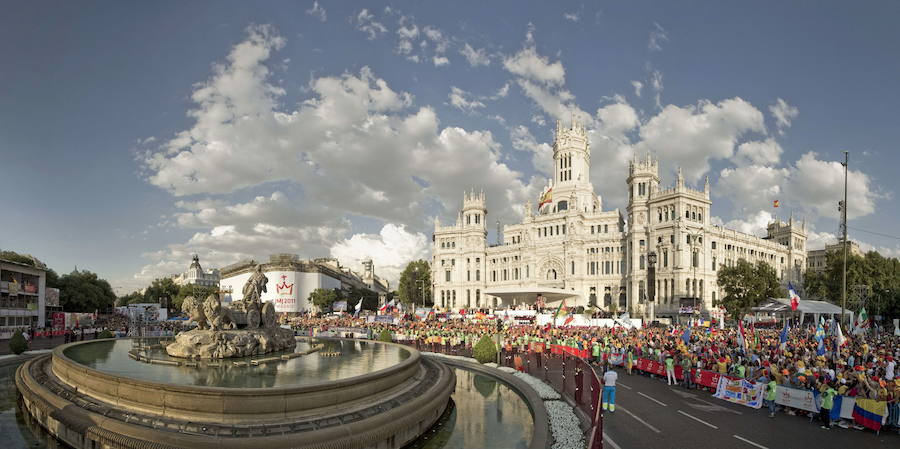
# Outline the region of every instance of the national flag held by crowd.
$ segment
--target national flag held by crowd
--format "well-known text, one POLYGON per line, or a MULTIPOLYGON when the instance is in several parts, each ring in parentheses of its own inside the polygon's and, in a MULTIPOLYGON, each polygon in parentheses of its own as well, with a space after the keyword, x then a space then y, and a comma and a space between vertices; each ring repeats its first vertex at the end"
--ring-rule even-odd
POLYGON ((799 308, 800 297, 796 292, 791 282, 788 282, 788 290, 790 298, 791 306, 791 311, 795 311, 799 308))
POLYGON ((739 331, 737 337, 738 343, 744 352, 748 351, 747 350, 747 345, 746 336, 743 324, 743 321, 739 321, 739 331))

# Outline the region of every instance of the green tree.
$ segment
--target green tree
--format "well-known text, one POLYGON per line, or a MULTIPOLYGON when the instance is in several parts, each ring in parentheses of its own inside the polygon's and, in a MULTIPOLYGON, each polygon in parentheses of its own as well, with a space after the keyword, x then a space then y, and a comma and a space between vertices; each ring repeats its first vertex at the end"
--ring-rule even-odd
POLYGON ((364 288, 351 287, 351 289, 344 296, 348 302, 348 312, 352 314, 355 312, 355 307, 361 297, 363 301, 362 308, 364 310, 375 310, 379 307, 378 300, 379 302, 378 293, 368 289, 364 288))
POLYGON ((20 330, 17 330, 9 341, 8 344, 10 351, 16 355, 23 353, 27 348, 27 342, 24 336, 20 330))
POLYGON ((117 306, 124 306, 130 304, 138 303, 143 302, 143 294, 137 291, 135 291, 123 296, 117 298, 116 303, 117 306))
POLYGON ((180 290, 179 286, 175 284, 173 280, 167 277, 155 279, 148 288, 144 291, 143 298, 143 302, 148 303, 159 303, 166 302, 170 304, 174 301, 180 290))
POLYGON ((60 304, 66 312, 84 312, 105 311, 111 308, 116 303, 116 296, 108 282, 104 279, 99 278, 97 274, 83 270, 73 272, 59 277, 60 304))
POLYGON ((43 263, 42 263, 32 256, 25 254, 21 254, 14 251, 5 250, 0 252, 0 259, 2 259, 35 267, 43 268, 44 267, 43 263))
POLYGON ((475 345, 473 348, 473 356, 478 362, 483 364, 485 363, 496 362, 497 352, 496 346, 490 335, 485 334, 481 338, 475 345))
POLYGON ((784 296, 786 292, 780 286, 774 268, 762 261, 758 261, 755 265, 743 259, 739 259, 733 267, 721 267, 718 271, 717 283, 722 289, 724 294, 720 302, 726 309, 733 319, 738 320, 753 307, 758 305, 768 298, 784 296))
POLYGON ((329 289, 317 288, 311 292, 308 299, 322 313, 329 311, 333 303, 341 299, 341 295, 338 289, 329 289))
MULTIPOLYGON (((858 310, 864 300, 869 313, 895 317, 900 315, 900 261, 895 258, 885 258, 873 250, 861 256, 848 253, 847 260, 847 307, 851 310, 858 310), (859 295, 855 286, 865 286, 865 296, 859 295)), ((811 298, 826 300, 839 305, 842 299, 843 254, 839 249, 826 253, 826 268, 820 272, 807 271, 804 281, 804 296, 811 298)))
POLYGON ((397 290, 399 301, 406 306, 414 303, 419 306, 428 306, 433 305, 433 298, 430 298, 431 282, 431 275, 430 264, 426 261, 421 259, 409 263, 401 274, 399 284, 397 290))

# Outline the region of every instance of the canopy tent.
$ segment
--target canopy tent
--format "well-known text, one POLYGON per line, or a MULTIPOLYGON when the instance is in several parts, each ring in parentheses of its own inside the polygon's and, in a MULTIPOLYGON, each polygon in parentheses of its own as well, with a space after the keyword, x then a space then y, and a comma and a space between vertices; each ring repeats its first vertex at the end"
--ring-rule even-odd
MULTIPOLYGON (((802 323, 804 321, 805 315, 810 314, 814 315, 817 321, 820 315, 840 315, 841 311, 841 307, 830 302, 813 300, 800 300, 797 311, 800 315, 802 323)), ((753 313, 774 313, 779 314, 792 313, 790 299, 786 298, 770 298, 758 306, 751 309, 753 313)), ((845 310, 845 314, 849 314, 852 322, 853 311, 845 310)))
POLYGON ((556 288, 552 288, 536 286, 526 286, 518 287, 499 287, 489 288, 484 291, 484 294, 496 297, 501 299, 503 305, 513 306, 521 304, 534 304, 539 296, 543 296, 545 304, 550 307, 551 303, 563 301, 563 299, 576 298, 580 298, 580 295, 574 291, 556 288))

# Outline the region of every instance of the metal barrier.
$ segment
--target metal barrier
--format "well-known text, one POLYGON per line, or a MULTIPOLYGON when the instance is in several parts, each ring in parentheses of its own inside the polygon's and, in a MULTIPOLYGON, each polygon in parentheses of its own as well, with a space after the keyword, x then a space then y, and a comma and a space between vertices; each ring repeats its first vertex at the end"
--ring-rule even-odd
MULTIPOLYGON (((602 391, 602 383, 589 363, 581 357, 561 351, 548 352, 505 348, 500 351, 499 365, 514 368, 546 382, 578 407, 590 420, 591 427, 587 436, 589 449, 602 449, 602 413, 600 405, 600 395, 602 391)), ((397 342, 414 347, 418 350, 465 357, 472 357, 472 348, 465 345, 447 345, 435 343, 424 343, 418 340, 397 342)))

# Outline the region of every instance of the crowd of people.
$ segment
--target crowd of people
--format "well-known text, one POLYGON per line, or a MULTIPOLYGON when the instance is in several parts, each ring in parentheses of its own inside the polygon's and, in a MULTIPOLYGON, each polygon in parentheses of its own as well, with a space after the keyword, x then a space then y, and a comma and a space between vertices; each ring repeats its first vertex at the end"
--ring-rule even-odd
MULTIPOLYGON (((879 400, 895 405, 900 401, 900 374, 897 370, 897 362, 900 358, 900 337, 884 329, 838 336, 833 323, 766 329, 746 328, 742 336, 737 328, 694 327, 687 332, 687 326, 651 327, 581 327, 522 325, 492 320, 457 319, 440 321, 404 320, 394 324, 349 317, 337 318, 305 317, 296 324, 312 335, 336 327, 370 329, 374 335, 387 328, 400 340, 417 340, 423 343, 471 347, 484 335, 500 334, 503 347, 524 350, 544 345, 561 345, 587 352, 592 362, 599 366, 612 359, 623 361, 625 372, 633 375, 637 359, 651 359, 666 367, 666 383, 694 389, 690 375, 678 382, 675 377, 676 365, 687 371, 696 368, 765 384, 765 402, 770 416, 774 416, 778 407, 775 402, 776 391, 781 386, 819 391, 822 409, 829 409, 836 395, 879 400)), ((787 414, 803 414, 811 412, 784 407, 787 414)), ((832 422, 823 411, 822 427, 829 428, 832 422)))

